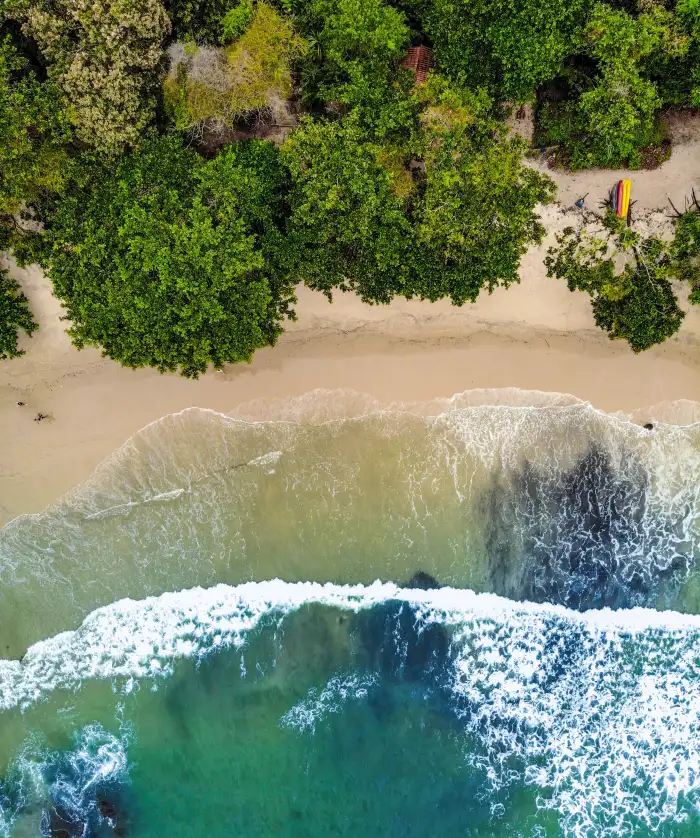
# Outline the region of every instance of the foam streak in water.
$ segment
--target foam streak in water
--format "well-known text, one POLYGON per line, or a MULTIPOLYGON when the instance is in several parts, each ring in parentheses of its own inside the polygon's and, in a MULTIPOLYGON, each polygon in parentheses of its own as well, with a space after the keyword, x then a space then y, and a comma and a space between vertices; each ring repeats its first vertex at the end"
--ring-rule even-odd
MULTIPOLYGON (((356 613, 396 599, 411 604, 419 625, 437 624, 451 628, 450 688, 457 717, 475 743, 470 757, 495 791, 518 778, 541 789, 540 806, 558 811, 566 835, 633 835, 636 823, 652 828, 664 823, 683 822, 700 800, 700 617, 646 610, 573 612, 559 606, 516 603, 491 595, 447 588, 429 591, 409 590, 378 582, 370 586, 291 584, 276 581, 184 591, 138 602, 125 600, 92 613, 79 629, 33 645, 21 663, 5 661, 0 669, 1 706, 27 705, 58 687, 76 687, 86 678, 150 678, 167 676, 178 658, 203 656, 222 646, 243 646, 247 634, 265 619, 275 622, 310 602, 356 613)), ((349 699, 362 699, 374 683, 374 675, 339 674, 322 690, 314 692, 284 715, 282 724, 311 732, 319 720, 349 699)))

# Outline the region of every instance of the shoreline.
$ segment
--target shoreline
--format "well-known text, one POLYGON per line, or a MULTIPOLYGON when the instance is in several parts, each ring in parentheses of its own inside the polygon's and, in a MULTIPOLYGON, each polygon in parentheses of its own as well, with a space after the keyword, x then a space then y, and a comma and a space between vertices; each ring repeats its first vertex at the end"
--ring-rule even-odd
MULTIPOLYGON (((687 315, 678 335, 636 357, 625 343, 611 340, 594 324, 588 295, 568 290, 564 281, 548 278, 542 260, 557 231, 575 222, 577 214, 570 206, 579 194, 587 193, 594 207, 617 173, 597 170, 577 173, 551 172, 559 187, 558 202, 541 210, 548 234, 542 245, 527 252, 521 261, 521 284, 480 296, 476 303, 459 308, 444 300, 437 303, 398 299, 387 306, 368 306, 353 294, 335 294, 332 305, 320 294, 301 287, 296 308, 299 320, 288 324, 276 347, 259 350, 250 365, 229 366, 193 381, 149 369, 129 370, 102 356, 96 349, 75 350, 66 334, 60 307, 40 269, 10 267, 25 291, 40 328, 32 338, 20 337, 26 356, 0 363, 0 526, 21 514, 40 512, 89 476, 100 463, 140 429, 166 415, 193 406, 229 413, 248 401, 295 397, 316 389, 353 390, 386 402, 423 401, 469 390, 510 388, 569 393, 606 412, 636 412, 634 421, 648 421, 648 406, 681 400, 700 403, 700 307, 687 305, 687 289, 679 289, 679 300, 687 315), (48 417, 40 422, 33 421, 40 412, 48 417)), ((700 139, 675 147, 673 157, 657 170, 632 173, 639 222, 663 228, 666 194, 678 205, 694 185, 700 189, 700 139)))
POLYGON ((369 326, 333 330, 329 325, 298 329, 284 336, 276 347, 260 351, 251 365, 228 368, 193 381, 151 370, 129 370, 101 357, 96 350, 72 351, 70 367, 61 356, 40 365, 29 354, 20 360, 26 368, 11 378, 0 376, 0 430, 4 441, 0 472, 0 525, 21 514, 39 512, 88 477, 100 463, 137 431, 166 415, 194 406, 229 413, 249 401, 293 398, 317 389, 358 391, 384 402, 424 401, 468 390, 511 388, 568 393, 608 413, 638 411, 634 421, 642 423, 656 417, 644 408, 661 402, 700 401, 700 343, 680 339, 637 357, 625 346, 593 330, 565 333, 535 329, 520 332, 479 327, 469 333, 458 334, 438 317, 435 330, 414 338, 377 320, 369 326), (33 418, 40 411, 52 417, 40 423, 33 418))

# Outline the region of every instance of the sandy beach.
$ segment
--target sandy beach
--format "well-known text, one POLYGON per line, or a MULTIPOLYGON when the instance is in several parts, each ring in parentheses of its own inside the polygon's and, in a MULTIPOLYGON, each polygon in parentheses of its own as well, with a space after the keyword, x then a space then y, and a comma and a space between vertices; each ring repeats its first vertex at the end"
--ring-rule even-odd
MULTIPOLYGON (((167 414, 195 405, 227 413, 248 400, 296 396, 317 388, 349 388, 387 401, 424 400, 470 389, 511 387, 571 393, 605 411, 635 411, 635 422, 655 415, 653 410, 639 410, 658 403, 681 400, 700 401, 700 310, 687 307, 687 289, 679 289, 679 300, 689 312, 677 337, 637 357, 625 344, 611 341, 595 327, 587 295, 569 292, 564 282, 547 278, 542 259, 557 230, 576 222, 575 200, 588 192, 587 207, 596 208, 619 173, 597 171, 581 173, 550 172, 559 186, 558 203, 542 209, 549 236, 542 246, 527 253, 522 262, 520 285, 480 297, 475 305, 456 308, 446 302, 397 301, 386 307, 365 306, 355 295, 337 295, 331 305, 321 294, 299 289, 296 321, 275 347, 257 352, 253 364, 227 368, 192 381, 150 370, 126 370, 93 349, 78 351, 71 346, 49 283, 37 268, 11 270, 23 287, 40 328, 31 339, 22 337, 23 358, 0 362, 0 525, 21 513, 40 511, 86 477, 107 456, 137 430, 167 414), (38 412, 48 416, 35 422, 38 412)), ((671 159, 655 171, 632 173, 635 212, 641 224, 664 227, 669 197, 680 208, 693 187, 700 189, 700 143, 692 132, 680 137, 671 159)))

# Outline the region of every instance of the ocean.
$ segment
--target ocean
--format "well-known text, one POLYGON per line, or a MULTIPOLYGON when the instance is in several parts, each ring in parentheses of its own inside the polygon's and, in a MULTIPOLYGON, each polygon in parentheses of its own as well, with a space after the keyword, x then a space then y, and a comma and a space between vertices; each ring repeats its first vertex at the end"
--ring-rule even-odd
POLYGON ((159 420, 136 434, 85 481, 44 513, 17 518, 0 530, 0 838, 130 835, 135 838, 240 836, 471 836, 475 837, 700 836, 700 422, 657 421, 647 430, 630 416, 605 414, 568 395, 477 390, 430 403, 385 405, 354 393, 317 391, 302 398, 247 405, 230 416, 195 408, 159 420))

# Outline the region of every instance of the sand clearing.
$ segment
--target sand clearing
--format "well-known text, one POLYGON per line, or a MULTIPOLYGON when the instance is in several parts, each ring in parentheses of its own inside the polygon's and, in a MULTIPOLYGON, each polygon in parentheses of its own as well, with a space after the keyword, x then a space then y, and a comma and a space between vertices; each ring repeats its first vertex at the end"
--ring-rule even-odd
MULTIPOLYGON (((226 412, 251 399, 296 396, 316 388, 350 388, 389 401, 430 399, 473 388, 513 387, 572 393, 606 411, 630 411, 663 401, 700 400, 700 306, 690 310, 678 335, 661 346, 636 357, 625 344, 611 341, 595 327, 587 295, 568 292, 565 283, 546 277, 542 259, 555 231, 576 221, 575 200, 588 192, 586 208, 596 208, 620 173, 597 171, 574 174, 549 172, 559 185, 558 203, 542 210, 550 234, 546 242, 523 257, 520 286, 482 296, 475 305, 457 308, 446 302, 396 301, 389 306, 366 306, 354 295, 338 294, 331 305, 322 295, 299 289, 298 322, 291 324, 276 348, 260 350, 251 365, 232 366, 193 381, 148 370, 126 370, 91 348, 78 353, 65 334, 59 304, 51 294, 50 285, 38 269, 12 269, 25 290, 40 328, 31 339, 23 337, 24 358, 0 362, 0 525, 20 513, 39 511, 90 474, 97 464, 138 429, 168 413, 196 405, 226 412), (38 412, 49 418, 35 422, 38 412)), ((646 225, 660 228, 667 224, 668 195, 680 209, 693 186, 700 191, 700 140, 685 122, 672 158, 656 171, 632 173, 636 217, 646 225)), ((652 414, 635 412, 636 422, 652 414)), ((679 289, 683 304, 688 290, 679 289)))

